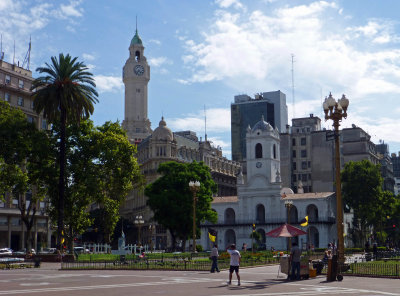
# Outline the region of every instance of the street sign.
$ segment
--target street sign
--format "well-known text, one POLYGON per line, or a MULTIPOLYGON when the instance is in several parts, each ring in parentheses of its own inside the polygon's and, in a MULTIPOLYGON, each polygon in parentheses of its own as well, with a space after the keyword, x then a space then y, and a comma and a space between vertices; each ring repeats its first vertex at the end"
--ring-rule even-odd
POLYGON ((326 131, 326 141, 330 141, 335 139, 335 132, 333 131, 326 131))

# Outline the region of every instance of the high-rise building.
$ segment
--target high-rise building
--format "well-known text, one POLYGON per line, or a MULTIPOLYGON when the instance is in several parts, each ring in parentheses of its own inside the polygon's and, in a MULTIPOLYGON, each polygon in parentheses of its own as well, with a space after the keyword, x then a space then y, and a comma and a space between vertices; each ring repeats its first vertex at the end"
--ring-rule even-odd
POLYGON ((379 162, 381 166, 381 175, 383 179, 383 185, 382 183, 383 190, 385 190, 389 191, 393 193, 395 192, 395 182, 393 170, 393 165, 392 160, 390 156, 389 149, 389 145, 383 142, 379 144, 376 144, 376 149, 379 160, 379 162))
POLYGON ((253 98, 247 95, 238 95, 234 97, 234 103, 231 104, 231 132, 232 154, 232 160, 242 162, 246 160, 246 148, 245 139, 248 126, 254 126, 260 119, 263 115, 264 120, 270 124, 274 128, 276 127, 281 132, 285 131, 288 119, 286 100, 286 95, 278 90, 278 91, 259 93, 253 98))
MULTIPOLYGON (((26 114, 28 121, 33 123, 39 129, 48 129, 48 123, 44 117, 35 112, 30 90, 33 80, 31 71, 15 64, 12 64, 0 59, 0 98, 6 101, 12 106, 21 110, 26 114)), ((26 235, 26 229, 21 217, 21 213, 18 207, 22 202, 29 203, 33 192, 28 192, 20 197, 16 197, 9 193, 5 195, 5 202, 0 201, 0 246, 8 247, 17 250, 23 248, 26 235)), ((34 226, 32 230, 35 250, 36 249, 46 245, 50 246, 51 239, 50 224, 49 218, 45 212, 45 202, 39 202, 37 206, 37 210, 34 221, 34 226)))
MULTIPOLYGON (((335 156, 333 131, 321 130, 321 119, 312 115, 307 118, 298 118, 292 119, 292 127, 285 133, 281 133, 281 164, 282 186, 290 188, 297 193, 297 188, 301 185, 305 193, 310 192, 318 192, 335 191, 335 156)), ((366 159, 375 164, 379 164, 379 159, 376 150, 376 146, 370 139, 370 135, 359 127, 353 125, 352 128, 345 128, 340 131, 340 151, 341 169, 343 169, 345 164, 350 161, 360 161, 366 159)))
POLYGON ((399 151, 397 156, 396 153, 392 153, 391 155, 391 159, 393 166, 393 173, 395 181, 394 190, 395 195, 398 195, 400 192, 400 153, 399 151))

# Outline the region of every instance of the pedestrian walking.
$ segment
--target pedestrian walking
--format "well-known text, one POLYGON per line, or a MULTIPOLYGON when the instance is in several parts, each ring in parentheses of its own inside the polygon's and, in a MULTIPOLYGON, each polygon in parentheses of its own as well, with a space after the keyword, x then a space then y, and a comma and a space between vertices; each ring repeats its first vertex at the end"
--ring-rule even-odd
POLYGON ((214 271, 220 272, 219 268, 218 267, 218 258, 219 254, 218 253, 218 248, 217 244, 214 244, 213 249, 212 247, 210 257, 212 261, 212 264, 210 272, 212 273, 216 272, 214 271))
POLYGON ((232 279, 232 275, 234 271, 235 271, 238 282, 238 286, 240 286, 240 281, 239 268, 241 256, 239 251, 237 249, 236 251, 236 246, 235 244, 231 244, 233 245, 227 247, 227 251, 230 255, 230 260, 229 279, 228 284, 231 284, 232 279))
POLYGON ((298 247, 297 243, 294 242, 292 245, 291 254, 290 253, 291 271, 291 279, 293 280, 295 279, 300 280, 300 260, 302 252, 300 248, 298 247))

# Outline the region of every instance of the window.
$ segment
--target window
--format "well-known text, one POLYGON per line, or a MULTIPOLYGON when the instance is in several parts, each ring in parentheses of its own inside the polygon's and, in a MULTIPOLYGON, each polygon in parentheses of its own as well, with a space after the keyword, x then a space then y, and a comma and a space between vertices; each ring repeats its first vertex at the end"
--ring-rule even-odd
POLYGON ((0 208, 4 208, 5 207, 5 203, 2 201, 0 201, 0 208))
POLYGON ((307 182, 307 174, 302 174, 302 182, 307 182))
POLYGON ((259 143, 257 143, 255 147, 255 158, 262 158, 262 145, 259 143))
POLYGON ((9 93, 5 93, 5 100, 6 102, 10 102, 11 100, 11 95, 9 93))
POLYGON ((138 93, 140 93, 140 88, 137 88, 136 91, 138 93))
POLYGON ((19 88, 24 88, 24 81, 23 80, 19 80, 19 88))
POLYGON ((29 123, 33 123, 34 122, 34 118, 31 116, 27 116, 27 119, 29 123))
POLYGON ((11 77, 8 75, 6 75, 5 78, 5 82, 6 84, 10 84, 11 82, 11 77))
POLYGON ((42 129, 47 129, 47 121, 44 119, 42 119, 42 129))
POLYGON ((292 157, 295 158, 296 158, 296 150, 293 150, 292 153, 292 157))
POLYGON ((293 170, 294 170, 298 169, 296 167, 296 162, 293 162, 292 165, 293 170))
POLYGON ((293 174, 292 177, 292 182, 296 182, 297 179, 295 174, 293 174))
POLYGON ((301 157, 303 158, 307 157, 307 150, 301 150, 301 157))
POLYGON ((308 161, 308 168, 311 168, 311 161, 308 161))
POLYGON ((301 144, 302 146, 306 145, 306 138, 304 137, 305 138, 301 138, 301 144))
POLYGON ((24 106, 24 99, 22 97, 18 97, 18 101, 17 102, 18 106, 24 106))
POLYGON ((273 148, 273 158, 276 159, 276 146, 274 143, 273 148))
POLYGON ((140 133, 141 131, 141 129, 140 128, 136 128, 136 133, 140 133))
POLYGON ((34 109, 34 100, 31 100, 31 109, 34 109))
POLYGON ((310 128, 308 126, 307 128, 307 132, 310 132, 310 128))
POLYGON ((296 146, 296 140, 294 137, 292 140, 292 146, 296 146))
POLYGON ((302 161, 302 166, 301 164, 302 170, 306 170, 307 168, 307 162, 306 161, 302 161))

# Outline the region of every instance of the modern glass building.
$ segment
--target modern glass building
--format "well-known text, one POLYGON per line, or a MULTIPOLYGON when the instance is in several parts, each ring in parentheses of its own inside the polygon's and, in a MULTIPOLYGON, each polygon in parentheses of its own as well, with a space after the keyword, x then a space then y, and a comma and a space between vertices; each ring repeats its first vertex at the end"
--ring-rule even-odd
POLYGON ((279 90, 272 92, 266 92, 258 94, 253 98, 247 95, 238 95, 234 97, 234 103, 231 104, 231 131, 232 153, 232 160, 241 162, 245 160, 246 156, 246 142, 245 144, 246 131, 248 126, 253 127, 263 116, 265 121, 271 124, 274 128, 277 127, 280 132, 285 131, 288 120, 286 100, 286 95, 279 90))

